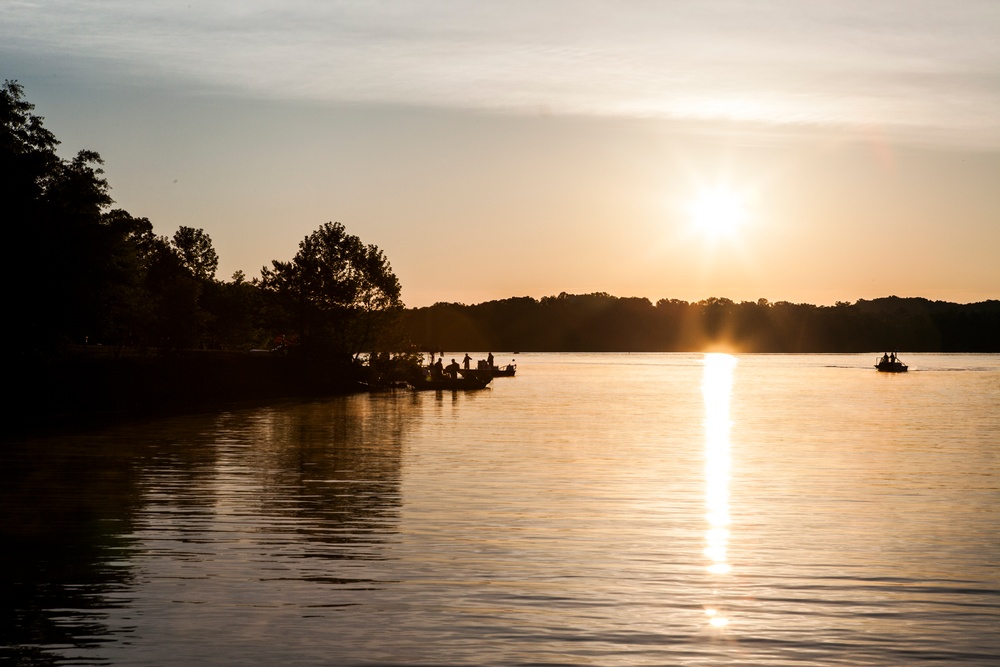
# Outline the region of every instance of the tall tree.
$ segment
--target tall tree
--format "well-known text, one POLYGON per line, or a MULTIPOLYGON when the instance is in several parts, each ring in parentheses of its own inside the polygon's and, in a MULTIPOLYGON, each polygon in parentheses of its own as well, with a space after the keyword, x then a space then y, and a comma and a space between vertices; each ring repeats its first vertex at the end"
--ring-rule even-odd
POLYGON ((0 301, 3 305, 5 347, 30 365, 58 351, 63 343, 101 342, 106 344, 175 347, 205 345, 245 346, 256 338, 256 286, 241 280, 231 287, 214 281, 219 259, 205 231, 182 226, 172 239, 156 235, 150 222, 119 209, 108 210, 113 202, 98 153, 86 149, 67 161, 56 155, 57 140, 24 98, 23 88, 15 81, 6 81, 0 89, 0 215, 6 251, 0 263, 0 301))
POLYGON ((23 87, 16 81, 7 80, 0 89, 0 191, 3 195, 2 204, 6 214, 7 226, 23 228, 28 219, 36 215, 41 202, 46 183, 61 161, 55 153, 58 142, 53 134, 42 125, 43 118, 33 114, 34 105, 24 99, 23 87))
POLYGON ((43 215, 45 189, 60 162, 55 152, 58 142, 53 134, 42 126, 42 118, 31 113, 35 107, 24 99, 23 88, 18 82, 7 80, 0 90, 0 205, 4 213, 5 256, 0 264, 0 287, 6 312, 3 336, 8 339, 6 349, 19 349, 19 345, 30 344, 41 334, 38 303, 31 278, 38 272, 31 270, 31 264, 44 261, 42 257, 29 257, 46 251, 38 230, 43 215))
POLYGON ((174 235, 172 241, 185 267, 198 279, 206 282, 214 280, 216 271, 218 267, 218 256, 213 247, 211 237, 201 229, 181 226, 174 235))
POLYGON ((59 341, 79 341, 102 337, 111 326, 109 305, 119 285, 118 265, 108 260, 119 252, 123 240, 116 227, 104 224, 103 212, 112 202, 97 152, 83 150, 67 162, 56 155, 57 140, 43 125, 42 118, 31 113, 35 107, 24 99, 22 87, 15 81, 6 81, 0 91, 0 204, 4 211, 7 253, 2 264, 4 275, 0 276, 9 323, 5 335, 16 335, 18 349, 47 349, 59 341))
POLYGON ((257 284, 246 280, 242 271, 236 271, 230 281, 214 281, 202 284, 203 290, 200 302, 207 314, 207 341, 210 347, 222 349, 248 349, 265 343, 267 336, 258 326, 258 318, 260 311, 260 290, 257 284))
POLYGON ((154 237, 148 241, 145 286, 149 299, 149 328, 146 333, 146 338, 162 349, 172 349, 198 347, 201 343, 205 324, 205 314, 199 303, 202 284, 191 274, 177 250, 166 237, 154 237))
POLYGON ((378 345, 379 338, 386 330, 387 320, 402 307, 400 285, 384 253, 374 245, 366 245, 356 236, 349 234, 340 222, 328 222, 302 240, 294 258, 290 262, 272 261, 272 268, 263 267, 261 283, 264 289, 277 297, 296 328, 303 345, 313 350, 322 349, 355 357, 363 351, 378 345))

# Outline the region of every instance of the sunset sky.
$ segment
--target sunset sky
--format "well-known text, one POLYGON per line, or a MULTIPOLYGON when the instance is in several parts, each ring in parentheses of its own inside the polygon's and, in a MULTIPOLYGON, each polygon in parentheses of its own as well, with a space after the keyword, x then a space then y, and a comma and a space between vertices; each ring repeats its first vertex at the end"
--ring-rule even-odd
POLYGON ((615 295, 696 300, 712 297, 828 304, 893 294, 963 302, 1000 298, 1000 3, 995 0, 823 1, 421 1, 226 0, 214 1, 4 0, 0 5, 0 77, 18 80, 68 157, 84 147, 101 153, 117 206, 150 219, 158 233, 171 236, 180 224, 203 229, 213 238, 224 280, 240 269, 252 278, 273 259, 290 260, 303 236, 330 220, 384 250, 402 284, 407 306, 602 291, 615 295))

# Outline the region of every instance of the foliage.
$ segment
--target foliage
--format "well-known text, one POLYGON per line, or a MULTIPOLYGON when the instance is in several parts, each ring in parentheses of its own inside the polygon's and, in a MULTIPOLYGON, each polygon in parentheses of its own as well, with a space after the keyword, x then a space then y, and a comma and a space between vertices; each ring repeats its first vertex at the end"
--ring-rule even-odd
POLYGON ((219 258, 213 247, 211 239, 203 230, 185 226, 181 226, 173 237, 172 242, 178 253, 184 267, 198 280, 207 282, 214 280, 219 258))
POLYGON ((258 348, 266 346, 269 337, 261 325, 261 309, 262 301, 259 288, 254 283, 246 281, 242 272, 237 271, 230 282, 214 281, 204 284, 202 303, 208 315, 206 335, 208 348, 230 350, 258 348))
POLYGON ((85 339, 91 335, 103 335, 112 325, 107 316, 117 308, 116 300, 121 298, 119 264, 111 260, 123 255, 122 240, 115 227, 104 224, 102 213, 111 203, 108 184, 103 177, 101 157, 94 151, 81 151, 71 160, 63 160, 56 155, 57 140, 32 112, 34 106, 24 100, 22 86, 8 80, 0 90, 0 195, 4 204, 8 247, 16 250, 5 257, 3 282, 10 326, 17 332, 18 348, 40 349, 66 339, 85 339))
POLYGON ((8 80, 0 90, 0 196, 4 207, 8 252, 3 265, 3 286, 8 326, 5 331, 9 348, 29 359, 52 355, 67 343, 170 348, 250 344, 236 338, 259 336, 247 311, 253 301, 248 293, 257 289, 246 282, 214 289, 218 257, 206 232, 183 225, 171 240, 154 234, 150 221, 110 207, 113 203, 98 152, 83 150, 67 161, 55 154, 59 143, 24 97, 22 85, 8 80))
POLYGON ((401 288, 383 252, 373 245, 366 245, 357 237, 348 233, 340 222, 328 222, 302 240, 294 258, 289 262, 272 261, 272 268, 261 268, 261 286, 276 300, 278 316, 287 325, 297 329, 302 346, 310 352, 323 351, 356 358, 362 351, 378 347, 394 315, 402 306, 400 298, 401 288))
POLYGON ((771 303, 764 299, 738 303, 729 299, 714 297, 693 303, 663 298, 654 305, 643 298, 619 298, 603 293, 579 295, 562 294, 537 300, 527 297, 470 305, 442 303, 403 312, 401 329, 424 349, 558 351, 697 351, 714 348, 746 352, 862 352, 898 349, 907 351, 1000 352, 1000 301, 964 305, 894 297, 850 304, 842 301, 831 307, 783 302, 771 303))
MULTIPOLYGON (((270 292, 238 271, 229 282, 215 279, 219 259, 206 232, 184 225, 170 238, 156 234, 151 221, 114 206, 98 152, 83 150, 67 160, 55 153, 59 142, 35 114, 19 83, 7 81, 0 90, 0 193, 7 253, 0 265, 9 375, 18 390, 6 406, 5 424, 51 424, 57 415, 89 418, 141 409, 188 406, 232 399, 351 390, 361 365, 344 366, 335 359, 299 359, 273 354, 205 354, 202 350, 249 350, 266 345, 283 326, 281 313, 294 312, 299 302, 283 298, 290 293, 302 297, 314 341, 336 351, 335 340, 353 352, 385 343, 386 320, 401 308, 399 284, 382 253, 331 223, 307 239, 294 261, 275 264, 274 285, 291 276, 299 285, 270 292), (170 357, 168 362, 146 354, 151 348, 170 357)), ((389 377, 413 370, 413 356, 381 353, 389 377)))
POLYGON ((373 352, 368 356, 367 365, 367 382, 373 387, 387 387, 423 378, 424 374, 422 367, 423 361, 423 355, 415 349, 410 349, 405 351, 392 354, 388 352, 373 352))

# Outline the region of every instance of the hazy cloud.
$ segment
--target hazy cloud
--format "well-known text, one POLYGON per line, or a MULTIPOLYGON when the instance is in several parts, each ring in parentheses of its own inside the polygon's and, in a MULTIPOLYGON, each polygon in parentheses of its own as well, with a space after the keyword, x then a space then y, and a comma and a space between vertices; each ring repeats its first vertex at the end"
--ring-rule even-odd
POLYGON ((802 3, 794 0, 618 3, 587 1, 476 3, 444 0, 420 2, 340 2, 297 0, 218 1, 185 4, 169 1, 50 0, 43 3, 9 1, 0 6, 0 50, 30 55, 57 69, 62 61, 91 63, 111 77, 171 82, 254 96, 498 109, 512 111, 748 120, 772 123, 865 125, 924 138, 1000 145, 1000 3, 990 0, 802 3))

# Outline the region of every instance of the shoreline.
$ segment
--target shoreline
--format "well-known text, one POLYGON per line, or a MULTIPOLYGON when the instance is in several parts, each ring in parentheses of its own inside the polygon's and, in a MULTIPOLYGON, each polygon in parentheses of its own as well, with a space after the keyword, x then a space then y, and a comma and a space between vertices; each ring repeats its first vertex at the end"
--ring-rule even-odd
POLYGON ((367 391, 355 367, 346 363, 265 352, 187 351, 141 354, 131 350, 115 356, 114 351, 106 348, 82 348, 48 361, 21 361, 10 366, 9 378, 14 391, 5 404, 5 437, 113 423, 130 419, 201 412, 235 404, 326 395, 343 395, 367 391))

